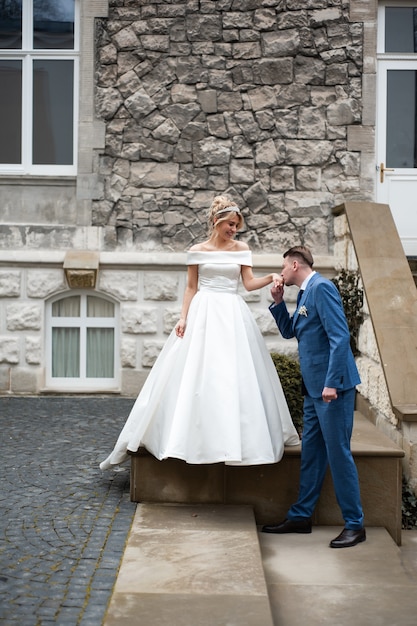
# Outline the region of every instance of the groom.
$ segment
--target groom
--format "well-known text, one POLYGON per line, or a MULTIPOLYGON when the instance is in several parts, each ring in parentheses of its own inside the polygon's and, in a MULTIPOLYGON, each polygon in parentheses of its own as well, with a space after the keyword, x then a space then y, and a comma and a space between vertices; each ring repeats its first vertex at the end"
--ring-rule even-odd
POLYGON ((318 500, 328 464, 332 475, 336 497, 345 522, 344 530, 329 543, 331 548, 343 548, 353 546, 366 540, 357 471, 350 449, 350 441, 352 432, 356 386, 360 380, 350 345, 350 336, 339 292, 333 283, 312 269, 314 261, 310 250, 303 246, 296 246, 285 252, 281 276, 284 284, 272 287, 271 292, 274 302, 269 308, 283 337, 297 337, 304 398, 304 412, 299 493, 297 502, 290 507, 285 520, 277 524, 264 526, 261 531, 269 533, 310 533, 312 528, 311 517, 318 500), (297 285, 300 289, 295 313, 291 318, 283 300, 284 286, 297 285))

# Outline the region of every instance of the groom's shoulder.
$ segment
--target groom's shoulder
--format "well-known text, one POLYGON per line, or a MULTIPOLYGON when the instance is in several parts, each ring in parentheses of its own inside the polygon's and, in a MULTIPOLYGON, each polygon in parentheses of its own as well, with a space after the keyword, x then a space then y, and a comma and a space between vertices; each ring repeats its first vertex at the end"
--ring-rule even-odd
POLYGON ((333 294, 338 291, 336 286, 332 280, 328 278, 317 272, 316 272, 311 279, 311 287, 313 291, 317 289, 322 292, 325 293, 333 294))
POLYGON ((328 278, 316 271, 312 278, 311 277, 312 284, 327 284, 334 285, 334 283, 328 278))

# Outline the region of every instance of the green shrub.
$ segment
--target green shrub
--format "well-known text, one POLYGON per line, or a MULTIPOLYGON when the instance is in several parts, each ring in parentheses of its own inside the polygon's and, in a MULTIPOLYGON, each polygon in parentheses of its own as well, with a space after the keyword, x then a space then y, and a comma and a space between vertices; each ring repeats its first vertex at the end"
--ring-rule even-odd
POLYGON ((415 494, 413 490, 404 477, 403 476, 402 491, 402 529, 417 529, 417 499, 415 494))
POLYGON ((360 277, 359 273, 352 270, 341 269, 338 275, 331 279, 339 291, 342 301, 350 333, 350 344, 353 353, 356 357, 359 353, 357 346, 359 331, 364 318, 363 309, 363 291, 361 287, 360 277))
POLYGON ((304 399, 302 394, 301 373, 299 363, 297 359, 289 356, 277 353, 270 353, 280 380, 293 422, 299 434, 301 435, 303 424, 303 403, 304 399))

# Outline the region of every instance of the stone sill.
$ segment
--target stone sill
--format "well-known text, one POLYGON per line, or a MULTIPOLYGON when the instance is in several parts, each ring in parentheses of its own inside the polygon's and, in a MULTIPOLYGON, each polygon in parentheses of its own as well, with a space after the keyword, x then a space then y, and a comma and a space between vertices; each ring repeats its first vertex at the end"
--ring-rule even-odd
MULTIPOLYGON (((99 261, 100 269, 122 268, 127 267, 134 269, 144 269, 158 266, 168 269, 185 268, 186 262, 186 252, 121 252, 116 250, 111 252, 103 251, 99 252, 99 261)), ((46 265, 63 265, 67 250, 1 250, 0 255, 0 264, 45 266, 46 265)), ((282 254, 257 254, 253 253, 254 269, 273 268, 278 272, 282 264, 282 254)), ((315 256, 315 268, 319 271, 334 272, 334 258, 330 256, 315 256)))
POLYGON ((77 177, 72 174, 66 175, 58 175, 54 176, 44 175, 14 174, 0 175, 0 186, 10 185, 23 186, 29 185, 38 186, 68 186, 69 183, 75 186, 77 177))

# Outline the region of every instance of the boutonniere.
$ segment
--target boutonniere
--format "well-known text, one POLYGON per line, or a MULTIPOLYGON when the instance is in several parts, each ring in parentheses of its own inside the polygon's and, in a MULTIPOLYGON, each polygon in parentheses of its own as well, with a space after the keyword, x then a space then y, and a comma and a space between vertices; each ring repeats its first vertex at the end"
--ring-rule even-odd
POLYGON ((300 306, 298 310, 298 314, 307 317, 308 315, 307 308, 303 305, 301 306, 300 306))

